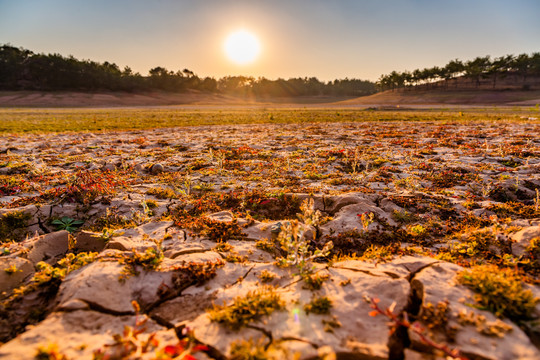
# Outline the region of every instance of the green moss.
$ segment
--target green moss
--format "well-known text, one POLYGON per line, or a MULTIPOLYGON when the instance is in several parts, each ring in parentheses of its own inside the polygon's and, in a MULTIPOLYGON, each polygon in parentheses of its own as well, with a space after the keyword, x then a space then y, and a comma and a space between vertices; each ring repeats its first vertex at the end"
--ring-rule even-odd
POLYGON ((244 255, 241 255, 235 252, 231 252, 227 254, 225 258, 226 261, 232 263, 243 263, 247 261, 248 259, 248 257, 244 255))
POLYGON ((58 350, 58 345, 54 343, 49 343, 48 345, 44 346, 42 345, 38 346, 37 350, 34 357, 34 360, 67 360, 68 358, 58 350))
POLYGON ((267 270, 263 270, 259 276, 259 278, 263 283, 267 283, 273 281, 277 276, 276 274, 272 272, 267 270))
POLYGON ((233 250, 234 247, 228 243, 224 242, 218 242, 218 243, 213 249, 214 251, 221 252, 228 252, 232 250, 233 250))
MULTIPOLYGON (((154 209, 158 207, 158 203, 154 200, 146 200, 142 202, 149 208, 147 209, 154 209)), ((143 207, 142 203, 141 202, 141 207, 143 207)))
POLYGON ((12 294, 3 305, 7 306, 12 302, 21 296, 23 296, 37 289, 37 288, 49 285, 59 285, 62 280, 71 272, 76 270, 94 261, 97 258, 98 252, 83 252, 76 255, 72 253, 69 253, 54 266, 48 264, 44 262, 38 262, 36 265, 36 272, 30 282, 13 290, 12 294))
POLYGON ((536 218, 540 217, 540 209, 535 207, 535 205, 526 205, 522 203, 518 202, 507 202, 499 204, 493 204, 487 207, 487 210, 493 211, 500 217, 511 217, 512 219, 521 218, 529 219, 536 218))
POLYGON ((275 247, 274 243, 265 238, 256 242, 255 246, 259 249, 265 251, 269 253, 274 254, 276 250, 275 247))
POLYGON ((311 302, 305 305, 304 306, 304 310, 307 314, 311 313, 318 314, 329 314, 331 309, 333 305, 331 300, 327 297, 315 297, 317 298, 313 298, 311 302))
POLYGON ((221 323, 234 330, 237 330, 253 321, 259 320, 264 316, 271 315, 274 311, 284 309, 285 303, 273 287, 265 287, 259 290, 252 291, 243 296, 236 297, 230 305, 225 304, 221 306, 215 305, 209 312, 210 319, 215 322, 221 323))
POLYGON ((477 293, 475 297, 477 304, 480 308, 489 310, 499 317, 505 316, 513 320, 518 321, 531 318, 537 304, 540 299, 534 297, 533 293, 529 290, 524 289, 520 276, 515 270, 509 269, 500 269, 496 266, 492 265, 480 265, 464 271, 460 272, 458 276, 458 281, 462 284, 467 286, 477 293))
POLYGON ((230 222, 219 221, 208 218, 203 218, 203 228, 200 235, 207 236, 211 241, 221 242, 225 242, 229 240, 245 238, 245 234, 243 234, 242 229, 238 223, 237 219, 235 219, 230 222))
POLYGON ((532 239, 531 238, 529 246, 526 248, 527 254, 528 252, 529 257, 540 262, 540 237, 536 237, 532 239))
POLYGON ((157 188, 152 188, 147 190, 145 194, 154 196, 159 199, 178 199, 179 197, 175 192, 175 191, 169 188, 161 187, 155 187, 157 188))
POLYGON ((232 342, 230 348, 230 353, 229 360, 278 360, 291 358, 285 349, 284 349, 278 344, 273 343, 269 344, 265 343, 264 339, 260 338, 256 340, 251 338, 247 340, 244 339, 232 342))
POLYGON ((403 209, 404 210, 396 211, 398 210, 393 210, 392 214, 392 218, 397 222, 404 224, 406 224, 414 222, 418 220, 418 216, 408 211, 403 209))
POLYGON ((32 216, 28 213, 21 211, 13 211, 0 216, 0 243, 7 242, 11 240, 19 240, 28 225, 28 223, 32 216))
POLYGON ((169 269, 174 271, 172 282, 175 288, 184 288, 191 285, 200 286, 216 276, 217 272, 217 269, 224 266, 224 262, 220 260, 214 262, 210 261, 202 262, 191 262, 175 266, 169 269))
POLYGON ((304 287, 310 290, 320 290, 322 286, 322 285, 329 277, 329 275, 309 274, 305 274, 302 278, 304 282, 304 287))
POLYGON ((160 266, 164 256, 162 250, 151 247, 145 250, 144 252, 136 251, 130 254, 122 256, 119 261, 120 263, 125 265, 125 266, 121 273, 119 280, 124 281, 131 275, 139 276, 139 271, 137 270, 137 266, 141 266, 144 270, 148 271, 153 270, 157 270, 160 266))

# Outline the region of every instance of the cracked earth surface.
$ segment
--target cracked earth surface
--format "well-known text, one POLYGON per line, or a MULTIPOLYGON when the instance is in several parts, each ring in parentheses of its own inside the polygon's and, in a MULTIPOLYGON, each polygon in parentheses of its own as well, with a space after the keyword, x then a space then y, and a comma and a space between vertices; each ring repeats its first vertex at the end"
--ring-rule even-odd
POLYGON ((39 347, 52 345, 69 359, 90 359, 104 353, 109 358, 172 358, 172 354, 159 350, 183 340, 188 332, 191 343, 205 345, 195 358, 250 359, 239 343, 260 351, 261 358, 342 359, 439 359, 444 355, 433 343, 446 347, 466 359, 540 359, 539 300, 526 319, 509 318, 478 305, 475 290, 459 281, 462 271, 491 263, 497 269, 515 269, 525 290, 536 300, 540 294, 540 212, 538 208, 540 183, 540 123, 440 123, 428 121, 198 127, 119 132, 2 136, 0 149, 1 253, 0 358, 33 359, 39 347), (211 317, 211 308, 233 309, 235 300, 276 291, 282 304, 276 310, 232 327, 211 317), (309 255, 332 241, 332 250, 307 262, 308 279, 298 265, 278 266, 277 262, 291 254, 280 242, 280 232, 297 220, 309 255), (148 320, 130 350, 122 353, 113 337, 145 316, 148 320), (408 320, 409 326, 397 325, 381 314, 374 314, 369 299, 377 299, 379 307, 408 320), (312 311, 309 305, 322 298, 330 300, 328 311, 312 311), (155 341, 144 352, 139 345, 151 336, 155 341), (315 287, 308 278, 321 281, 315 287), (137 315, 133 301, 141 308, 137 315), (311 221, 318 210, 318 221, 311 221))

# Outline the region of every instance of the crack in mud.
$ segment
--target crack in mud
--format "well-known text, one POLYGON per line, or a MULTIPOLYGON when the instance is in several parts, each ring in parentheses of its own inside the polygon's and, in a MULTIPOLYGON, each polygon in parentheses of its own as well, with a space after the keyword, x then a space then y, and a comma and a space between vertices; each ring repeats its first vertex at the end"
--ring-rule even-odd
MULTIPOLYGON (((371 276, 378 277, 390 277, 396 279, 395 274, 391 275, 390 275, 386 272, 383 273, 386 275, 375 274, 371 272, 368 270, 359 269, 347 267, 337 266, 332 266, 332 268, 338 269, 342 269, 351 271, 356 272, 360 272, 371 276)), ((396 277, 399 278, 399 277, 400 276, 396 277)))
MULTIPOLYGON (((413 281, 416 275, 427 268, 439 263, 440 262, 434 262, 422 266, 409 274, 405 279, 410 283, 410 290, 407 304, 403 312, 407 314, 409 321, 413 321, 419 314, 423 299, 423 289, 413 286, 413 281)), ((388 360, 403 360, 405 356, 404 352, 406 348, 409 348, 411 343, 407 328, 403 326, 398 326, 390 336, 388 343, 389 355, 388 360)), ((405 265, 402 266, 407 269, 405 265)))
POLYGON ((248 275, 255 267, 255 265, 248 269, 248 270, 244 275, 240 277, 234 282, 227 287, 231 287, 244 280, 248 275))

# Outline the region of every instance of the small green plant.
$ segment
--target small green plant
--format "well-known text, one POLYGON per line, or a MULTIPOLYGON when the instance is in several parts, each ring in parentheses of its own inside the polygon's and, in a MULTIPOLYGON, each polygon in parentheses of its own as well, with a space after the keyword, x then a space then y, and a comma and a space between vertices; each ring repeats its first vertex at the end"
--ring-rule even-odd
POLYGON ((274 243, 265 238, 257 241, 256 240, 255 247, 259 249, 267 252, 272 254, 275 253, 275 247, 274 243))
POLYGON ((515 270, 509 269, 500 269, 494 265, 479 265, 463 271, 458 276, 458 281, 462 284, 467 286, 477 293, 475 297, 477 304, 480 308, 489 310, 499 317, 505 316, 515 321, 525 320, 531 318, 536 306, 540 299, 534 297, 533 293, 529 290, 524 289, 520 276, 515 270))
POLYGON ((69 217, 63 217, 60 219, 56 219, 51 222, 52 225, 55 225, 57 230, 65 230, 71 233, 72 233, 78 230, 78 228, 84 224, 84 220, 76 220, 69 217))
POLYGON ((14 264, 3 270, 9 275, 11 275, 16 273, 17 272, 22 272, 22 270, 18 269, 16 265, 14 264))
POLYGON ((324 326, 323 329, 326 332, 333 333, 335 329, 342 327, 342 324, 334 314, 330 319, 324 319, 321 321, 324 326))
POLYGON ((308 314, 310 313, 323 315, 324 314, 329 314, 331 309, 333 305, 331 300, 327 297, 325 296, 323 297, 316 297, 312 299, 310 303, 304 305, 304 311, 308 314))
POLYGON ((37 350, 34 356, 34 360, 68 360, 68 358, 58 350, 58 345, 54 343, 50 343, 44 346, 42 345, 38 346, 37 350))
POLYGON ((477 314, 473 311, 468 311, 463 309, 458 312, 458 321, 460 325, 471 325, 475 326, 477 331, 482 334, 501 338, 505 336, 505 334, 513 330, 512 326, 507 324, 499 319, 497 319, 494 321, 487 321, 486 317, 482 315, 477 314))
POLYGON ((392 213, 392 217, 395 221, 400 223, 405 224, 411 223, 418 220, 418 216, 406 210, 399 210, 401 211, 394 210, 392 213))
POLYGON ((247 261, 248 259, 248 257, 244 255, 241 255, 236 252, 232 251, 234 252, 230 252, 225 256, 225 260, 228 262, 233 263, 243 263, 247 261))
POLYGON ((304 282, 304 287, 310 290, 320 290, 322 286, 323 283, 327 280, 328 280, 329 276, 328 274, 323 275, 315 274, 307 274, 302 277, 302 278, 304 282))
POLYGON ((128 254, 124 254, 119 260, 121 264, 125 265, 121 273, 119 280, 124 282, 130 275, 139 276, 139 271, 137 270, 137 266, 142 267, 146 271, 158 270, 160 266, 164 257, 160 244, 157 244, 157 248, 151 247, 147 248, 144 252, 141 252, 136 250, 132 253, 128 254))
POLYGON ((237 330, 253 321, 259 320, 264 316, 268 316, 277 310, 281 310, 285 307, 285 303, 274 288, 266 286, 258 290, 252 291, 243 296, 236 297, 230 305, 225 304, 221 306, 215 305, 208 313, 211 321, 221 323, 234 330, 237 330))
POLYGON ((225 242, 229 240, 238 239, 245 237, 245 235, 242 231, 237 219, 233 219, 233 220, 229 222, 214 220, 210 218, 205 217, 201 219, 202 223, 202 230, 200 231, 200 235, 207 236, 210 240, 218 242, 225 242))
POLYGON ((277 275, 274 273, 265 269, 260 273, 259 278, 263 283, 267 283, 272 281, 277 278, 277 275))
POLYGON ((156 198, 164 200, 169 199, 178 199, 178 196, 173 189, 162 187, 154 187, 156 188, 151 188, 146 191, 146 194, 149 195, 155 196, 156 198))
POLYGON ((374 222, 374 216, 375 216, 373 212, 366 212, 358 215, 360 218, 362 225, 364 231, 367 231, 370 224, 374 222))
POLYGON ((327 242, 322 249, 317 249, 312 253, 308 248, 309 242, 304 238, 305 230, 305 225, 300 223, 296 219, 292 222, 285 222, 281 227, 278 237, 278 241, 282 249, 286 252, 287 256, 286 258, 279 258, 277 261, 278 266, 286 267, 287 266, 296 266, 299 271, 299 275, 304 276, 313 272, 312 260, 316 258, 328 256, 333 246, 331 241, 327 242))
POLYGON ((260 338, 256 340, 250 338, 247 340, 243 339, 232 342, 230 346, 230 353, 229 360, 274 360, 289 359, 291 358, 286 350, 274 342, 266 344, 264 338, 260 338))
POLYGON ((530 240, 530 244, 527 246, 526 251, 529 255, 530 258, 537 261, 540 261, 540 237, 535 237, 530 240))
POLYGON ((111 230, 107 228, 103 228, 102 232, 99 236, 100 238, 106 242, 110 241, 114 236, 119 236, 123 234, 124 233, 123 231, 115 230, 111 230))
POLYGON ((154 209, 158 207, 158 203, 154 200, 148 199, 150 200, 145 200, 141 202, 141 207, 144 209, 145 206, 144 205, 150 210, 154 209))
POLYGON ((69 253, 54 266, 44 262, 38 262, 36 265, 36 272, 30 282, 14 289, 10 297, 8 298, 7 303, 11 302, 37 289, 37 288, 49 285, 58 286, 61 282, 69 273, 78 269, 94 261, 97 258, 98 252, 83 252, 76 255, 72 253, 69 253))
POLYGON ((221 252, 229 252, 235 248, 230 244, 226 242, 221 241, 217 243, 217 244, 213 249, 214 251, 221 252))
POLYGON ((208 152, 208 160, 216 166, 218 170, 219 175, 221 176, 223 172, 226 158, 226 153, 223 151, 214 151, 211 147, 208 152))
POLYGON ((371 243, 367 249, 364 252, 360 258, 363 260, 373 260, 381 262, 385 262, 393 259, 397 252, 396 251, 395 246, 391 245, 385 246, 379 246, 372 244, 371 243))
POLYGON ((214 185, 213 183, 205 182, 200 182, 192 187, 194 188, 192 189, 202 192, 210 192, 214 191, 214 185))
POLYGON ((137 225, 141 225, 149 221, 154 214, 153 212, 148 205, 147 201, 142 201, 140 204, 143 210, 141 213, 141 211, 132 209, 131 217, 131 221, 133 222, 137 225))
MULTIPOLYGON (((217 269, 224 266, 224 262, 220 260, 216 261, 196 262, 190 262, 181 264, 168 269, 170 271, 174 271, 172 279, 173 286, 177 293, 188 287, 193 285, 200 286, 206 283, 217 275, 217 269)), ((163 297, 167 297, 172 289, 165 287, 161 294, 163 297)))
POLYGON ((455 342, 458 327, 448 322, 448 316, 450 311, 449 302, 447 301, 440 301, 435 305, 430 302, 422 305, 418 319, 430 330, 438 331, 443 333, 450 342, 455 342))
POLYGON ((427 234, 427 230, 423 225, 419 224, 415 225, 408 228, 408 233, 414 237, 422 237, 426 235, 427 234))
POLYGON ((315 210, 314 203, 314 198, 310 198, 303 201, 300 207, 301 213, 297 214, 298 218, 306 225, 311 225, 316 228, 320 225, 321 219, 321 214, 319 210, 315 210))

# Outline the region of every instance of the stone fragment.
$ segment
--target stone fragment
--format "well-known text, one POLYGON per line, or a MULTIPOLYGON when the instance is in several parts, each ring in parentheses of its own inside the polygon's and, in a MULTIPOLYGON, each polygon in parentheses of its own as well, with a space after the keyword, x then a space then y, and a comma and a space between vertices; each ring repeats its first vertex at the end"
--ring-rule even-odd
POLYGON ((29 276, 34 273, 34 268, 33 264, 29 260, 19 257, 0 257, 0 294, 3 292, 8 292, 13 289, 17 287, 29 276))
POLYGON ((64 230, 59 231, 40 236, 29 241, 30 249, 26 257, 35 264, 40 261, 44 261, 50 264, 54 264, 58 260, 64 255, 66 254, 69 248, 69 233, 64 230))

